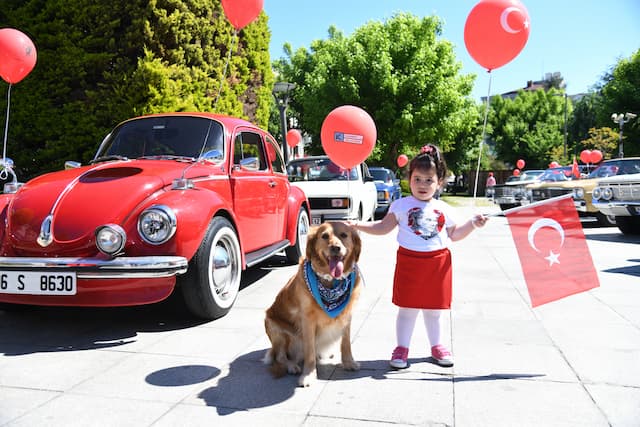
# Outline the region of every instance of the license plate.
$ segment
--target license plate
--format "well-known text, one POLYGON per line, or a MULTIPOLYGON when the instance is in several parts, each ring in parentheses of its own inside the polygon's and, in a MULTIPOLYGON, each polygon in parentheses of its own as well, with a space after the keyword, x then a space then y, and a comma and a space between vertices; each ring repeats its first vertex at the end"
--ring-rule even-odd
POLYGON ((0 293, 11 294, 44 295, 76 295, 76 273, 53 273, 18 271, 0 271, 0 293))
POLYGON ((312 225, 320 225, 322 222, 322 218, 319 216, 312 216, 312 225))

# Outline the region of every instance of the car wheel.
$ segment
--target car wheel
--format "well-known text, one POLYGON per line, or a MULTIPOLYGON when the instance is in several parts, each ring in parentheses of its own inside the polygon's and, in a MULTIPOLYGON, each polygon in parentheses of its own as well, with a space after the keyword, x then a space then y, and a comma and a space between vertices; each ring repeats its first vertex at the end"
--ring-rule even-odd
POLYGON ((301 207, 298 213, 296 229, 296 240, 295 244, 286 248, 285 253, 288 261, 292 264, 298 264, 300 257, 305 255, 307 242, 307 236, 309 232, 310 224, 309 217, 305 209, 301 207))
POLYGON ((189 311, 197 317, 211 320, 219 318, 228 313, 235 301, 239 291, 241 272, 241 259, 240 246, 235 230, 229 221, 222 217, 215 217, 211 222, 200 246, 190 262, 187 273, 179 278, 184 301, 189 311))
POLYGON ((640 217, 620 216, 615 216, 616 224, 622 233, 627 234, 635 235, 640 234, 640 217))
POLYGON ((617 218, 612 215, 606 215, 600 212, 597 212, 596 215, 597 221, 598 219, 598 224, 602 226, 615 226, 616 224, 616 219, 617 218))

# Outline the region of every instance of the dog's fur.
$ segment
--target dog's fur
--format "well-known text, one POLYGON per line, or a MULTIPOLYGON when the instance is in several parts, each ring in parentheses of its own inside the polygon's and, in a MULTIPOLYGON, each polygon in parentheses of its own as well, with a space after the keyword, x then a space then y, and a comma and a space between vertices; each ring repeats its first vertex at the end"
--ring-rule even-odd
MULTIPOLYGON (((318 355, 341 339, 341 359, 343 368, 349 370, 359 370, 359 364, 353 359, 350 340, 350 331, 353 306, 359 295, 362 286, 360 272, 356 272, 356 278, 350 299, 342 312, 333 319, 320 307, 307 287, 304 276, 304 261, 310 260, 313 270, 321 275, 330 274, 329 257, 341 256, 343 263, 343 276, 347 275, 355 268, 361 252, 361 240, 356 230, 343 222, 326 222, 310 229, 307 240, 306 257, 301 258, 297 272, 280 291, 271 307, 266 311, 265 328, 272 345, 265 357, 265 363, 271 364, 271 370, 275 377, 283 376, 287 372, 291 374, 301 374, 297 384, 306 387, 310 385, 317 379, 316 366, 318 355)), ((318 277, 318 285, 331 286, 331 281, 318 277)))

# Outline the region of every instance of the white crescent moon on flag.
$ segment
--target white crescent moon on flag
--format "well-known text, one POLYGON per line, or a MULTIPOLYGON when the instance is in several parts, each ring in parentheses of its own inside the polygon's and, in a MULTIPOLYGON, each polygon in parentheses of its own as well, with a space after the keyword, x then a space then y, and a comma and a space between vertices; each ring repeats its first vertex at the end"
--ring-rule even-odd
POLYGON ((564 230, 560 224, 556 221, 552 219, 548 218, 540 218, 533 223, 530 227, 528 231, 528 241, 530 245, 536 252, 541 252, 535 245, 534 241, 535 235, 540 228, 546 227, 550 227, 556 230, 560 236, 561 240, 560 246, 562 246, 564 242, 565 235, 564 230))
POLYGON ((508 19, 509 14, 513 12, 517 12, 520 13, 520 10, 516 7, 510 6, 512 7, 507 7, 502 13, 500 17, 500 20, 502 28, 507 32, 512 34, 516 34, 522 30, 516 30, 509 26, 508 19))

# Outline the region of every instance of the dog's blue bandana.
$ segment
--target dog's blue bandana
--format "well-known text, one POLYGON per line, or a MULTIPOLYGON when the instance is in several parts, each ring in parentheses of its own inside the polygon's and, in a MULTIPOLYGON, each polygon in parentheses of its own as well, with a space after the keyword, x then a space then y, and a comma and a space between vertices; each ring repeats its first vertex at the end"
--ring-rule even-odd
POLYGON ((304 267, 304 277, 308 288, 318 305, 332 318, 337 317, 344 309, 348 303, 356 280, 357 271, 357 267, 347 276, 342 279, 334 279, 331 288, 319 285, 317 274, 313 271, 310 261, 306 261, 304 267))

